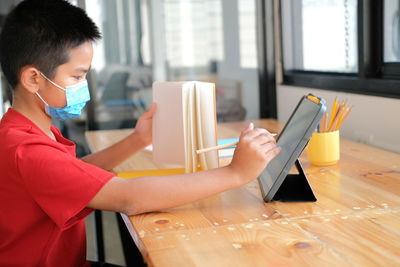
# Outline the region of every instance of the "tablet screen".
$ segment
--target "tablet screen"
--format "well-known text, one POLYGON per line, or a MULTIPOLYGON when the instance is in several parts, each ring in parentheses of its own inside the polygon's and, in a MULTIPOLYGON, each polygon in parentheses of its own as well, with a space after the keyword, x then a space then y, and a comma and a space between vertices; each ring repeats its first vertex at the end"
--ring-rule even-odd
MULTIPOLYGON (((310 136, 306 136, 306 134, 318 115, 321 108, 321 106, 305 98, 304 97, 286 124, 277 141, 277 145, 282 148, 281 152, 271 161, 260 175, 259 179, 265 193, 268 193, 280 175, 284 172, 285 177, 287 173, 288 173, 294 162, 290 162, 290 159, 296 151, 299 155, 304 147, 297 148, 303 139, 306 139, 304 145, 310 136)), ((298 155, 296 155, 297 160, 298 155)))

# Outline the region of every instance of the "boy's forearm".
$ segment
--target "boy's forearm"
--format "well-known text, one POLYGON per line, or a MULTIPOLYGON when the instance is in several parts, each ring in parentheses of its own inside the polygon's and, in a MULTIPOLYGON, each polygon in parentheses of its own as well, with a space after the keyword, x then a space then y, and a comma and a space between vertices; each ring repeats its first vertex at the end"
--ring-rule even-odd
POLYGON ((124 190, 124 195, 128 196, 127 204, 123 211, 128 215, 132 215, 184 205, 221 192, 231 189, 243 184, 238 174, 228 166, 220 168, 191 174, 182 175, 146 177, 136 178, 129 180, 124 190))
POLYGON ((201 199, 245 184, 253 180, 264 170, 267 165, 281 150, 276 144, 275 140, 269 132, 263 129, 255 129, 251 123, 242 133, 234 154, 232 161, 228 166, 207 171, 199 172, 191 174, 167 176, 142 177, 127 180, 122 178, 115 177, 106 183, 88 204, 88 207, 98 209, 117 211, 131 215, 179 206, 196 201, 201 199))
POLYGON ((140 151, 145 147, 136 135, 134 133, 113 145, 109 147, 95 153, 86 156, 81 159, 86 162, 94 165, 106 170, 110 171, 115 167, 134 154, 140 151))

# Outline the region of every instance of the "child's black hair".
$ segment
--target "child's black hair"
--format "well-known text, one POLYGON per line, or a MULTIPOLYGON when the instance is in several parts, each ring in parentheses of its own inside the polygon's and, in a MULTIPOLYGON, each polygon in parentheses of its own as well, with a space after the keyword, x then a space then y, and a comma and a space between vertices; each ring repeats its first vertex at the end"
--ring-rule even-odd
POLYGON ((64 0, 26 0, 17 5, 8 15, 5 21, 0 37, 0 58, 2 71, 13 89, 18 84, 21 68, 27 65, 33 65, 51 79, 55 76, 57 67, 69 61, 69 50, 87 41, 94 41, 102 37, 97 27, 94 23, 87 15, 84 10, 72 5, 64 0))

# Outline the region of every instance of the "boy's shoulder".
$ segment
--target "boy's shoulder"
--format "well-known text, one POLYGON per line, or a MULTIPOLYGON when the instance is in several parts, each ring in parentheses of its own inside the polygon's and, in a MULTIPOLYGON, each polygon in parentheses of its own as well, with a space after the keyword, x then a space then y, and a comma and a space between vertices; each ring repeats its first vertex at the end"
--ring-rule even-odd
POLYGON ((26 138, 27 136, 32 135, 33 122, 32 122, 21 114, 14 110, 10 108, 3 116, 0 123, 0 142, 3 143, 7 142, 8 143, 13 140, 17 140, 22 138, 26 138))
POLYGON ((60 132, 52 125, 52 131, 58 141, 52 139, 30 120, 14 110, 9 110, 3 117, 0 123, 0 152, 0 173, 25 169, 34 169, 33 166, 46 166, 40 163, 45 162, 52 164, 53 160, 62 159, 65 164, 76 160, 75 148, 75 144, 62 136, 60 132))
POLYGON ((24 116, 20 113, 10 108, 6 112, 1 119, 0 124, 0 134, 4 137, 10 137, 22 135, 32 134, 36 131, 32 130, 37 126, 30 120, 24 116))
MULTIPOLYGON (((9 109, 4 115, 0 123, 0 146, 6 149, 15 149, 19 146, 26 144, 44 144, 51 143, 52 141, 42 130, 31 121, 27 118, 13 109, 9 109)), ((58 135, 62 136, 56 127, 52 127, 53 132, 58 135)))

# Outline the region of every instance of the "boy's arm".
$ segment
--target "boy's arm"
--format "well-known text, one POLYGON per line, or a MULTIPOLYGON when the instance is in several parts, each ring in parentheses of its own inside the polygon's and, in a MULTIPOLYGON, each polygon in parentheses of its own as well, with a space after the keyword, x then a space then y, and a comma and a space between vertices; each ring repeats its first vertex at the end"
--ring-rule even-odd
POLYGON ((231 163, 229 166, 206 171, 182 175, 142 177, 131 179, 126 179, 115 177, 108 182, 89 203, 88 207, 97 209, 117 211, 131 215, 179 206, 185 204, 240 186, 249 182, 256 178, 270 161, 273 158, 280 152, 280 148, 276 146, 275 140, 265 129, 253 129, 249 126, 242 134, 231 163))
POLYGON ((150 109, 143 114, 138 120, 137 124, 135 128, 135 132, 122 140, 111 146, 107 148, 97 152, 84 157, 81 159, 84 161, 109 171, 134 154, 140 151, 150 144, 152 143, 152 119, 157 105, 153 103, 150 109))

